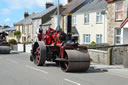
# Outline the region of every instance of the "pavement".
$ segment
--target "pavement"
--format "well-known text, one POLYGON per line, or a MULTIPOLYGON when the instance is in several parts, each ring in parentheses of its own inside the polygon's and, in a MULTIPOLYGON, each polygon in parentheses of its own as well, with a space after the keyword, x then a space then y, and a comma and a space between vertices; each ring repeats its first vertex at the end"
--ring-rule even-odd
POLYGON ((128 68, 124 68, 124 66, 122 65, 104 65, 93 63, 91 63, 91 67, 93 67, 95 69, 107 72, 108 73, 112 73, 119 76, 123 76, 128 78, 128 68))

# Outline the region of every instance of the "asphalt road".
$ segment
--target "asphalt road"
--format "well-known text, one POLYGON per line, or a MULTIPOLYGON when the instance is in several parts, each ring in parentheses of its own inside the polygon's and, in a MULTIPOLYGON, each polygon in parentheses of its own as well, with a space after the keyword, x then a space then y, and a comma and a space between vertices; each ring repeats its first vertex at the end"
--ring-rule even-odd
POLYGON ((91 66, 87 73, 66 73, 62 71, 61 70, 59 67, 57 67, 55 63, 46 62, 46 66, 40 67, 35 66, 32 62, 29 61, 29 55, 31 54, 21 53, 14 53, 14 52, 8 55, 4 55, 0 54, 0 85, 128 85, 128 77, 119 76, 111 73, 105 72, 107 71, 102 71, 99 69, 95 69, 91 66))

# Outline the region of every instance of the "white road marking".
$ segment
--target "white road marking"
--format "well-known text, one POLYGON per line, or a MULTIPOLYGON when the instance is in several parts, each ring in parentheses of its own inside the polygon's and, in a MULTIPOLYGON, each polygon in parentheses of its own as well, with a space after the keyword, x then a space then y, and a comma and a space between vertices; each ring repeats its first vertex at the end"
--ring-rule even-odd
POLYGON ((81 84, 74 81, 67 79, 63 79, 66 81, 77 85, 81 85, 81 84))
POLYGON ((128 78, 128 75, 118 74, 120 73, 108 72, 104 72, 107 74, 115 75, 121 77, 128 78))
POLYGON ((7 59, 8 61, 16 64, 19 63, 15 61, 10 59, 7 59))
POLYGON ((31 66, 25 65, 25 66, 34 70, 39 71, 45 74, 48 74, 48 72, 35 68, 31 66))

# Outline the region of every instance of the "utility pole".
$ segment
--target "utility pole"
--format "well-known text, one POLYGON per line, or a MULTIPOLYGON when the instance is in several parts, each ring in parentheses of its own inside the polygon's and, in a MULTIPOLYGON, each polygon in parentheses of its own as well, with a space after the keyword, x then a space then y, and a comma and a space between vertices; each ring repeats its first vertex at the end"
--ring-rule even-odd
POLYGON ((60 9, 59 4, 59 0, 58 0, 58 4, 57 11, 57 30, 60 30, 60 9))

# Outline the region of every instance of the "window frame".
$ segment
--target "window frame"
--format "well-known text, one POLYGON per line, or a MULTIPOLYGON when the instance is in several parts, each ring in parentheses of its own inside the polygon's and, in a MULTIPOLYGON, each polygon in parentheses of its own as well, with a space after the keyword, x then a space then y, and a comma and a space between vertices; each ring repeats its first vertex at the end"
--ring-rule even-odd
POLYGON ((115 44, 118 44, 116 45, 121 44, 121 29, 119 28, 115 28, 115 36, 114 37, 116 38, 114 39, 115 41, 114 40, 115 44), (119 44, 117 41, 117 37, 120 38, 119 44), (120 30, 120 34, 117 34, 117 30, 120 30))
POLYGON ((101 12, 97 12, 96 15, 96 23, 99 24, 103 23, 103 16, 101 12), (101 22, 100 20, 101 17, 101 22), (99 21, 98 22, 98 20, 99 20, 99 21))
POLYGON ((75 25, 76 25, 76 16, 72 16, 72 24, 75 25))
POLYGON ((124 11, 124 8, 123 3, 124 5, 123 1, 118 1, 120 2, 116 2, 115 5, 115 21, 118 21, 116 22, 121 21, 123 20, 124 11), (117 12, 123 12, 122 13, 122 19, 117 19, 116 16, 117 12), (117 11, 117 4, 120 4, 118 3, 122 3, 122 10, 119 10, 117 11))
POLYGON ((91 39, 91 35, 89 34, 83 34, 83 43, 86 44, 90 44, 91 39), (88 39, 89 40, 86 39, 87 37, 88 39), (87 40, 87 41, 86 42, 86 40, 87 40))
POLYGON ((103 40, 102 41, 103 37, 102 34, 96 34, 96 43, 101 44, 103 40), (98 40, 99 40, 99 41, 98 42, 98 40))
POLYGON ((84 24, 87 25, 89 24, 89 19, 90 21, 89 14, 84 14, 84 24), (88 21, 86 23, 86 17, 88 21))

